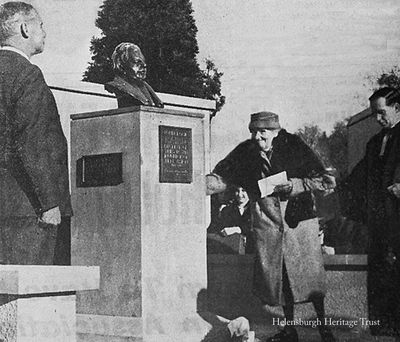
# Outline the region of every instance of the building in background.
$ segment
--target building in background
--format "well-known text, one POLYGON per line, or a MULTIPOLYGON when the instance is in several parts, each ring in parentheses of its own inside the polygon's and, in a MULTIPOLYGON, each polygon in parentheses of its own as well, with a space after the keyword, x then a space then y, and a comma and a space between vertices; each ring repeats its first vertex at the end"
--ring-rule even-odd
POLYGON ((375 117, 371 113, 369 107, 351 117, 347 125, 348 131, 348 172, 350 172, 354 167, 363 157, 365 153, 366 145, 370 138, 378 132, 381 128, 377 122, 375 117))

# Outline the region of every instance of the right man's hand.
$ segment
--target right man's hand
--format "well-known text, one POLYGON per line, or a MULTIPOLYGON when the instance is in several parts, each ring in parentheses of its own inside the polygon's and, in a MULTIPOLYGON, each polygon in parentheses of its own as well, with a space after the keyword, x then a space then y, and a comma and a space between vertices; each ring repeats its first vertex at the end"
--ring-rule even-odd
POLYGON ((61 222, 61 215, 59 207, 57 205, 57 207, 50 209, 44 212, 43 213, 39 220, 39 222, 52 225, 59 225, 61 222))
POLYGON ((400 183, 395 183, 391 185, 392 186, 387 187, 387 190, 397 198, 400 198, 400 183))

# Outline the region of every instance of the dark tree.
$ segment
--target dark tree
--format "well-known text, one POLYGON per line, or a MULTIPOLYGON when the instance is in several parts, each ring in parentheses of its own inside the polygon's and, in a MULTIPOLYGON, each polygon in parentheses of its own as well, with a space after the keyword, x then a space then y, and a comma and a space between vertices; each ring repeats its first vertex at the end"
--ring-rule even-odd
POLYGON ((318 125, 306 125, 295 133, 302 138, 307 144, 321 159, 325 167, 331 167, 337 170, 338 176, 341 178, 347 174, 347 146, 348 142, 347 129, 347 119, 335 123, 332 133, 329 135, 322 131, 318 125))
POLYGON ((202 72, 203 74, 203 98, 209 99, 213 99, 217 101, 217 105, 216 112, 220 110, 225 103, 225 97, 221 93, 221 83, 220 79, 224 73, 218 71, 213 61, 206 59, 206 70, 202 72))
POLYGON ((222 75, 211 60, 206 60, 206 70, 201 70, 196 58, 199 51, 196 37, 197 29, 193 15, 192 6, 190 0, 104 0, 96 20, 96 25, 102 32, 102 36, 98 38, 92 38, 91 44, 92 60, 83 76, 83 80, 103 84, 113 79, 114 75, 112 69, 111 56, 114 49, 120 42, 130 42, 139 45, 145 57, 148 68, 147 81, 156 91, 217 100, 218 110, 223 106, 225 98, 221 94, 221 84, 220 79, 222 75))
POLYGON ((332 165, 337 171, 340 178, 342 178, 346 176, 348 172, 348 132, 347 125, 348 119, 344 119, 346 120, 339 121, 335 123, 332 133, 328 137, 329 158, 332 165))
POLYGON ((398 66, 394 66, 389 72, 385 72, 380 75, 376 81, 379 87, 388 86, 399 89, 400 87, 400 69, 398 66))
POLYGON ((329 157, 329 152, 327 144, 327 136, 325 132, 321 130, 318 125, 305 125, 304 127, 298 130, 295 134, 302 138, 302 139, 319 157, 323 163, 325 167, 330 167, 331 165, 329 157))
POLYGON ((378 75, 376 74, 370 74, 365 77, 366 81, 364 85, 373 91, 386 86, 392 87, 400 90, 400 66, 394 66, 388 71, 382 71, 382 73, 378 75))

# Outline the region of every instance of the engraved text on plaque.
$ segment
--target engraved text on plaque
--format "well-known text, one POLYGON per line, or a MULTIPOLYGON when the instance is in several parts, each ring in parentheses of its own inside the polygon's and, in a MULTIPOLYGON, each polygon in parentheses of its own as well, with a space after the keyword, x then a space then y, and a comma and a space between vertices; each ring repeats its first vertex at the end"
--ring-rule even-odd
POLYGON ((159 126, 159 139, 160 167, 160 182, 169 183, 192 183, 192 130, 189 128, 185 128, 169 126, 159 126))

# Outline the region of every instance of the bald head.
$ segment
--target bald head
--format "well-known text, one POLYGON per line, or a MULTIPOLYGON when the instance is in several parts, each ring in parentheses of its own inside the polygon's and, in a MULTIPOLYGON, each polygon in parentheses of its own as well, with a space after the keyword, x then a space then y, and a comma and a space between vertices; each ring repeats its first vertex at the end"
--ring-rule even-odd
POLYGON ((7 2, 0 6, 0 46, 13 46, 23 51, 29 56, 42 52, 44 48, 45 33, 43 29, 43 24, 39 14, 33 6, 24 2, 7 2))

